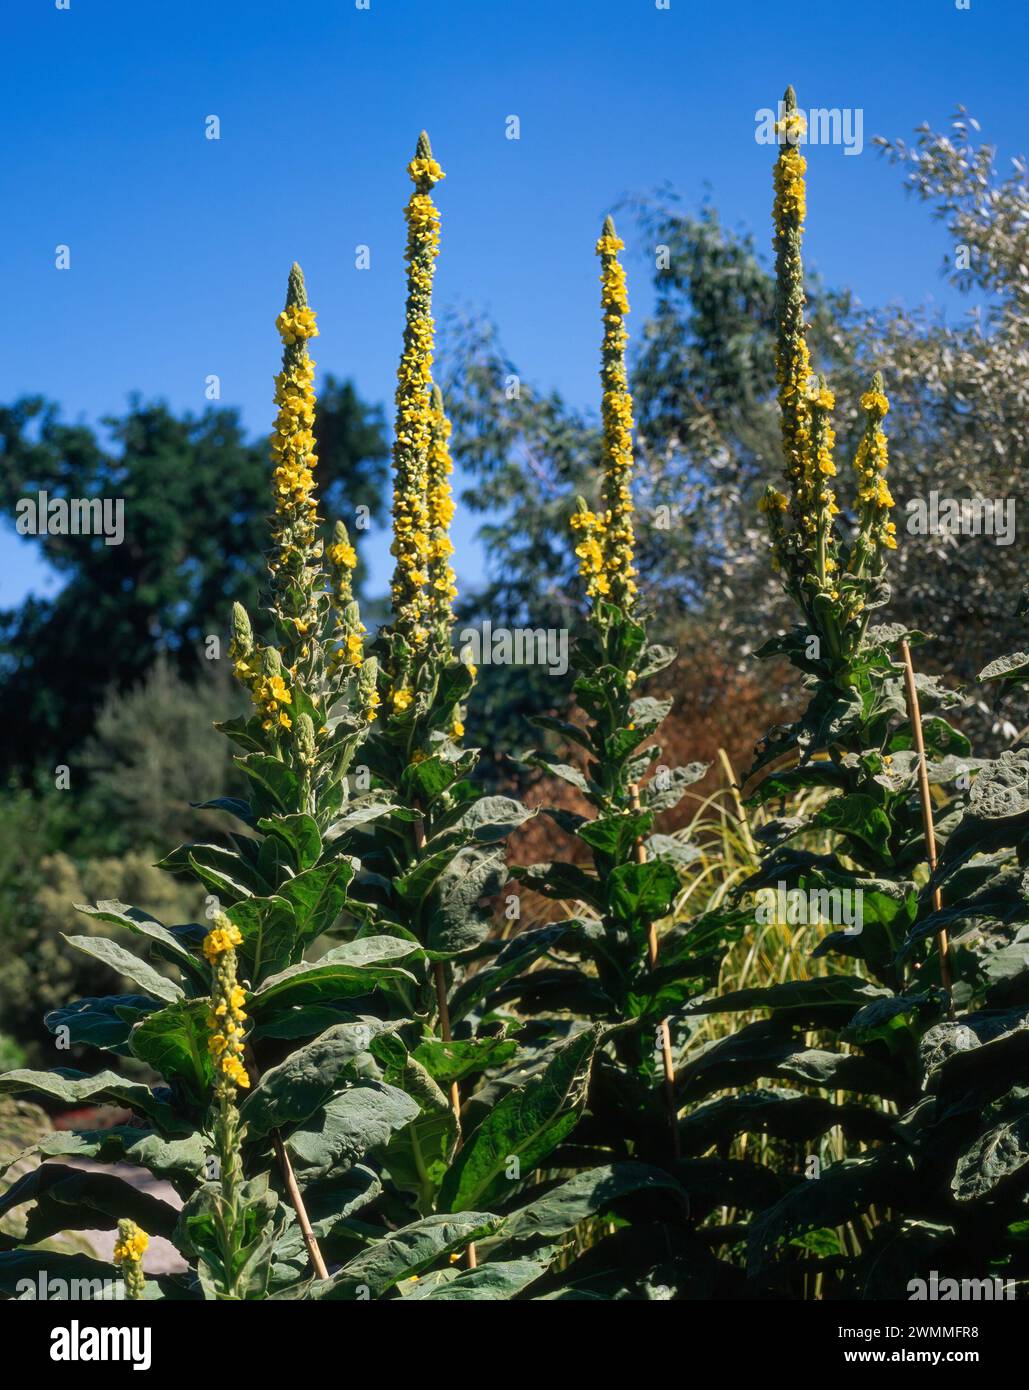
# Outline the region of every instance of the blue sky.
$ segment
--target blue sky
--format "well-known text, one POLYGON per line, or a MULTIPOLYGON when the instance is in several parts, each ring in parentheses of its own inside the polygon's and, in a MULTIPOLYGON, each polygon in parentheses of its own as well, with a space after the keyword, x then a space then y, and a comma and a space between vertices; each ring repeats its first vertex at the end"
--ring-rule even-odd
MULTIPOLYGON (((352 377, 367 400, 390 402, 403 318, 404 169, 423 126, 448 176, 437 192, 444 225, 436 305, 489 311, 526 380, 558 388, 578 406, 595 402, 599 326, 594 242, 602 216, 624 197, 670 181, 693 207, 709 192, 727 224, 751 227, 764 245, 769 225, 770 150, 754 141, 755 115, 793 81, 801 106, 863 108, 865 152, 854 158, 838 147, 811 148, 807 255, 829 284, 849 285, 865 304, 935 302, 953 316, 963 308, 938 278, 947 239, 870 145, 874 133, 907 137, 922 119, 942 127, 959 101, 972 111, 1004 163, 1027 148, 1023 66, 1028 27, 1024 0, 903 0, 801 5, 635 0, 376 0, 363 10, 352 0, 181 0, 163 5, 132 0, 8 0, 0 26, 5 41, 3 251, 7 329, 0 342, 0 399, 40 392, 61 403, 68 420, 121 411, 131 390, 200 412, 209 373, 255 434, 267 429, 278 350, 273 324, 292 259, 302 262, 322 332, 314 347, 320 369, 352 377), (71 270, 54 269, 56 245, 71 247, 71 270), (371 270, 355 269, 356 245, 371 248, 371 270), (205 140, 205 117, 219 116, 221 140, 205 140), (504 138, 508 116, 519 116, 521 139, 504 138)), ((12 517, 0 530, 0 606, 49 584, 32 542, 15 536, 12 517)), ((646 251, 623 220, 635 327, 650 304, 646 251)), ((457 517, 458 574, 467 584, 483 573, 474 517, 457 517)), ((373 588, 384 588, 389 568, 380 542, 372 556, 373 588)))

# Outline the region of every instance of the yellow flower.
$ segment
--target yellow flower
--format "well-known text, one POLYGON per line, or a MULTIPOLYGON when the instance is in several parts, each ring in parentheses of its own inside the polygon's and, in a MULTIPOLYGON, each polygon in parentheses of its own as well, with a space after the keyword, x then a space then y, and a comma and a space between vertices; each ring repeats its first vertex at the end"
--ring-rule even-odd
POLYGON ((465 731, 465 727, 462 721, 458 718, 454 718, 450 728, 450 736, 455 739, 459 739, 464 736, 465 731))
POLYGON ((241 944, 243 939, 239 928, 221 913, 216 921, 224 924, 215 926, 205 937, 203 943, 203 952, 207 960, 213 964, 219 956, 241 944))
POLYGON ((412 690, 403 687, 393 691, 391 698, 392 709, 397 712, 403 712, 410 706, 413 696, 412 690))
POLYGON ((308 306, 287 305, 276 318, 276 326, 285 344, 289 345, 306 340, 314 336, 318 336, 315 313, 308 306))
MULTIPOLYGON (((149 1244, 149 1237, 141 1228, 135 1227, 133 1231, 117 1241, 114 1247, 113 1258, 115 1264, 121 1264, 127 1261, 140 1261, 149 1244)), ((135 1223, 125 1222, 125 1226, 131 1226, 135 1223)))
POLYGON ((762 513, 777 512, 786 512, 788 505, 788 500, 784 494, 776 489, 770 487, 759 501, 758 508, 762 513))
POLYGON ((347 542, 334 544, 328 548, 327 555, 331 562, 338 567, 352 569, 357 565, 357 554, 352 544, 347 542))
POLYGON ((124 1278, 126 1295, 130 1300, 138 1300, 144 1298, 145 1278, 142 1268, 142 1258, 149 1245, 149 1237, 134 1221, 122 1218, 118 1222, 118 1238, 113 1249, 113 1261, 116 1267, 120 1267, 124 1278))
POLYGON ((889 410, 889 401, 883 392, 873 389, 863 394, 860 399, 860 405, 865 411, 877 414, 881 417, 886 415, 889 410))

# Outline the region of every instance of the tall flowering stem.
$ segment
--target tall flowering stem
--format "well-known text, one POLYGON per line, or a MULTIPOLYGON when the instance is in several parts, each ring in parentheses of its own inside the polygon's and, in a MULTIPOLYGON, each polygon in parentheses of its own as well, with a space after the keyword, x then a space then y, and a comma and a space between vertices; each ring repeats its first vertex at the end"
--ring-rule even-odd
POLYGON ((224 913, 218 913, 203 943, 203 952, 212 969, 208 1046, 214 1066, 214 1114, 212 1127, 220 1190, 214 1209, 221 1265, 217 1286, 218 1297, 235 1300, 243 1296, 239 1281, 240 1253, 245 1241, 241 1195, 243 1172, 241 1153, 243 1134, 236 1100, 238 1088, 249 1088, 250 1082, 244 1062, 246 1014, 243 1009, 245 994, 238 982, 236 947, 242 944, 242 934, 224 913))
POLYGON ((418 140, 415 155, 407 170, 416 188, 405 209, 408 233, 405 257, 408 266, 406 313, 403 349, 398 371, 396 428, 393 452, 394 477, 392 553, 396 562, 391 587, 395 643, 392 654, 392 708, 400 714, 410 705, 413 658, 428 644, 430 619, 429 562, 431 553, 428 484, 432 423, 431 389, 434 343, 432 289, 439 246, 439 213, 430 196, 432 188, 446 176, 432 154, 428 137, 423 131, 418 140))
POLYGON ((831 482, 837 473, 833 456, 835 437, 830 417, 836 401, 823 378, 814 377, 806 335, 802 240, 807 209, 805 177, 808 164, 797 147, 806 132, 806 117, 798 110, 794 89, 787 87, 778 123, 779 151, 774 170, 773 244, 776 262, 776 370, 787 495, 770 488, 761 507, 768 516, 776 567, 782 572, 784 583, 814 625, 820 626, 833 649, 839 644, 839 623, 832 610, 838 602, 839 541, 835 520, 839 510, 831 482))
POLYGON ((275 322, 283 344, 282 367, 275 380, 275 401, 278 411, 270 441, 274 486, 273 555, 270 563, 272 600, 284 663, 294 677, 310 674, 312 651, 309 636, 319 619, 320 542, 317 537, 318 522, 314 472, 317 461, 313 429, 315 420, 314 363, 308 352, 308 340, 318 334, 314 311, 308 306, 302 270, 294 263, 289 276, 285 306, 275 322))
POLYGON ((629 309, 624 269, 617 256, 625 244, 617 235, 612 219, 607 217, 595 250, 601 261, 601 296, 604 324, 601 368, 604 464, 602 494, 604 513, 602 551, 610 598, 627 613, 631 611, 635 596, 633 505, 631 487, 633 464, 633 402, 629 391, 625 355, 628 336, 624 321, 629 309))
POLYGON ((633 404, 628 384, 625 354, 628 336, 624 321, 629 309, 624 269, 617 256, 625 244, 616 234, 612 218, 607 217, 595 250, 601 261, 601 299, 604 327, 601 355, 603 442, 603 469, 600 510, 592 512, 581 499, 570 523, 576 538, 575 552, 579 560, 579 571, 593 605, 594 617, 603 611, 600 603, 614 603, 628 615, 632 610, 638 588, 635 584, 633 506, 631 488, 633 464, 633 404))
POLYGON ((144 1297, 145 1281, 142 1265, 142 1258, 149 1244, 149 1236, 131 1219, 120 1219, 118 1223, 118 1239, 115 1244, 113 1254, 114 1264, 120 1268, 126 1287, 126 1297, 131 1300, 140 1300, 144 1297))
POLYGON ((876 578, 885 567, 885 551, 896 548, 896 527, 889 517, 895 504, 885 476, 888 465, 888 446, 882 423, 890 408, 881 373, 875 372, 870 389, 862 395, 860 403, 865 415, 865 427, 855 455, 854 466, 857 477, 857 500, 859 511, 859 532, 848 568, 855 577, 867 572, 876 578))

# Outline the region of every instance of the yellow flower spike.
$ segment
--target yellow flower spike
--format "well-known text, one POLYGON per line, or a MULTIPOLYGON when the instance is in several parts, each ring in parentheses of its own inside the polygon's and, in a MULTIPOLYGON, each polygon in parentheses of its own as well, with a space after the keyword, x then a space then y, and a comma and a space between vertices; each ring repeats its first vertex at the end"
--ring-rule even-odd
POLYGON ((286 665, 305 664, 310 653, 303 653, 303 637, 318 621, 318 582, 320 551, 314 472, 317 462, 314 433, 316 399, 313 385, 315 364, 308 355, 307 341, 318 334, 314 311, 308 306, 302 270, 294 263, 289 276, 285 306, 275 321, 283 344, 282 367, 275 380, 276 419, 269 443, 273 467, 273 555, 270 564, 273 607, 282 627, 293 635, 286 665))
POLYGON ((780 123, 784 137, 774 171, 775 199, 773 213, 775 232, 773 243, 776 255, 776 315, 777 327, 776 360, 785 473, 794 495, 794 509, 799 523, 811 440, 811 424, 807 390, 811 369, 804 322, 805 299, 801 253, 803 228, 806 215, 805 160, 784 135, 796 115, 796 101, 792 86, 787 88, 784 99, 784 114, 780 123))
POLYGON ((343 522, 337 521, 334 528, 333 539, 326 552, 329 572, 329 592, 335 619, 333 640, 336 645, 331 658, 334 667, 342 678, 347 678, 360 668, 364 658, 364 638, 365 630, 353 592, 353 573, 357 564, 357 554, 343 522))
POLYGON ((369 657, 364 660, 361 666, 358 678, 357 700, 359 712, 367 724, 371 724, 376 719, 381 700, 378 688, 378 680, 379 670, 377 657, 369 657))
POLYGON ((881 373, 876 371, 869 390, 861 396, 861 406, 866 413, 865 428, 855 455, 854 466, 857 477, 857 500, 859 508, 859 529, 850 564, 851 573, 860 574, 867 569, 874 575, 881 573, 885 563, 883 551, 896 549, 896 526, 888 517, 895 504, 885 477, 888 466, 888 444, 881 422, 890 409, 881 373))
MULTIPOLYGON (((402 355, 397 376, 395 440, 393 450, 394 477, 392 554, 396 560, 391 588, 395 632, 411 652, 417 653, 428 640, 429 597, 430 515, 428 490, 430 449, 432 441, 432 411, 430 395, 434 347, 434 322, 432 316, 432 287, 439 247, 439 216, 429 192, 445 175, 433 157, 427 133, 421 133, 408 172, 416 187, 405 209, 408 233, 405 257, 408 265, 406 315, 402 355)), ((391 678, 402 687, 407 672, 392 671, 391 678)))
POLYGON ((118 1221, 118 1238, 113 1249, 113 1263, 120 1268, 125 1281, 126 1295, 129 1299, 136 1300, 142 1299, 144 1293, 145 1279, 142 1268, 142 1258, 149 1245, 149 1236, 132 1220, 123 1218, 118 1221))
POLYGON ((590 597, 607 597, 627 611, 631 610, 636 592, 631 490, 633 463, 633 402, 628 386, 625 353, 628 337, 623 320, 629 309, 624 270, 617 256, 625 246, 615 231, 613 220, 607 216, 595 249, 601 260, 601 302, 603 310, 604 332, 601 353, 603 448, 602 516, 580 523, 586 534, 578 552, 585 568, 590 597))
POLYGON ((203 940, 203 954, 212 967, 212 990, 210 1003, 208 1051, 217 1061, 215 1080, 215 1094, 221 1104, 231 1100, 236 1086, 249 1087, 249 1079, 241 1060, 244 1049, 245 993, 238 983, 236 947, 242 944, 243 938, 239 928, 222 912, 217 912, 213 920, 213 926, 203 940), (227 1068, 225 1062, 235 1058, 235 1064, 227 1068))

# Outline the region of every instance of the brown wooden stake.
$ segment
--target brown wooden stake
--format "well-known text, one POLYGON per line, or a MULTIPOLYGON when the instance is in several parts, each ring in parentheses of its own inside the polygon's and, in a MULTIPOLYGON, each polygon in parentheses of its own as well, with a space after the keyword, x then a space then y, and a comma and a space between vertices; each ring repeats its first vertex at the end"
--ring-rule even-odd
MULTIPOLYGON (((668 1020, 664 1017, 659 1026, 663 1066, 665 1095, 672 1140, 674 1157, 677 1161, 682 1156, 678 1126, 678 1111, 675 1088, 675 1073, 668 1020)), ((652 971, 656 969, 658 958, 658 939, 655 925, 651 921, 648 932, 648 964, 652 971)), ((634 813, 640 810, 639 786, 633 782, 629 788, 631 806, 634 813)), ((641 838, 637 839, 635 847, 636 862, 641 865, 646 863, 646 850, 641 838)))
POLYGON ((745 808, 743 804, 732 764, 724 748, 720 747, 718 751, 718 755, 737 814, 740 826, 740 833, 748 853, 754 858, 758 857, 757 848, 753 838, 745 808))
POLYGON ((329 1279, 329 1273, 310 1222, 302 1196, 289 1158, 278 1130, 272 1133, 273 1144, 299 1224, 312 1265, 320 1279, 329 1279))
MULTIPOLYGON (((907 640, 902 640, 901 645, 908 712, 912 727, 916 753, 918 758, 918 776, 926 845, 927 861, 931 876, 936 873, 937 857, 931 798, 919 702, 914 670, 909 646, 907 640)), ((941 983, 950 996, 952 986, 949 940, 946 928, 941 928, 937 934, 941 983)), ((933 910, 938 913, 942 908, 942 893, 937 885, 932 891, 933 910)))
MULTIPOLYGON (((273 1147, 285 1181, 288 1193, 296 1214, 312 1266, 320 1279, 329 1279, 329 1273, 308 1216, 303 1198, 290 1160, 278 1130, 272 1130, 273 1147)), ((252 1046, 247 1043, 245 1057, 251 1079, 255 1084, 259 1079, 260 1073, 252 1046)))

